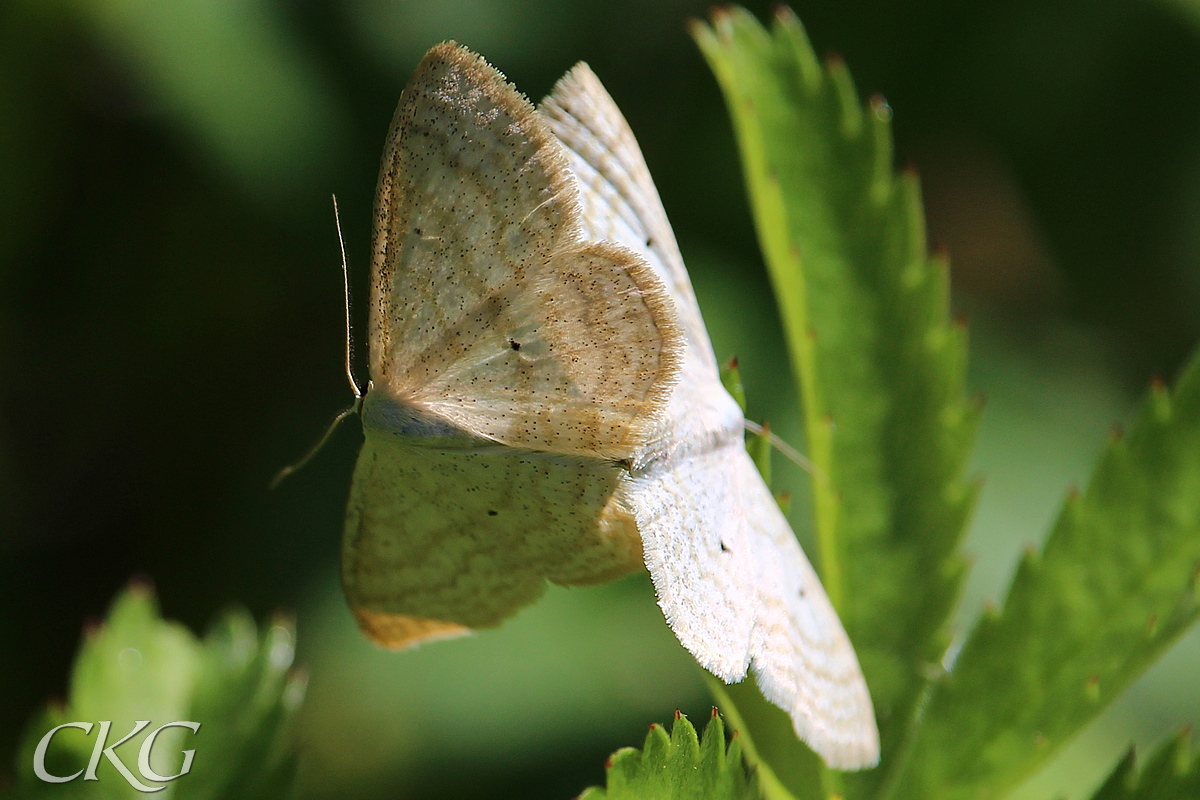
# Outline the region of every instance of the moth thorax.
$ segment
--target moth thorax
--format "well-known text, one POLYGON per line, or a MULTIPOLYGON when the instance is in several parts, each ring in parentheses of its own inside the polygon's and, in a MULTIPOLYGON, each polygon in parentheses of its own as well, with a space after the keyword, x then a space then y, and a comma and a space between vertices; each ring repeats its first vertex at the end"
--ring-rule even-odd
POLYGON ((364 427, 406 439, 413 445, 457 449, 492 444, 489 440, 482 439, 404 400, 391 396, 376 385, 363 398, 361 416, 364 427))

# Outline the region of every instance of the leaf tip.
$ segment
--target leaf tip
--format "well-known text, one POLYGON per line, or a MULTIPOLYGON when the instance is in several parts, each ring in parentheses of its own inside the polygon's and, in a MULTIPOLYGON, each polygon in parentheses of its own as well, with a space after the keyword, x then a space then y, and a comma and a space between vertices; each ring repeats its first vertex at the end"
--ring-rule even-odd
POLYGON ((272 626, 277 626, 290 629, 295 629, 296 615, 293 610, 285 608, 276 608, 271 612, 268 623, 272 626))
POLYGON ((875 93, 869 98, 868 105, 872 113, 877 120, 884 123, 888 123, 892 121, 894 114, 893 110, 882 93, 875 93))
POLYGON ((919 669, 920 673, 925 680, 931 683, 939 680, 945 677, 948 673, 948 669, 943 663, 925 662, 920 665, 919 669))
POLYGON ((95 617, 89 617, 84 620, 82 627, 82 636, 85 641, 89 641, 97 637, 104 629, 104 625, 103 621, 95 617))
POLYGON ((297 711, 301 706, 306 696, 309 680, 309 674, 306 668, 298 667, 290 673, 286 687, 282 695, 282 704, 288 711, 297 711))
POLYGON ((1000 617, 1000 611, 996 603, 989 599, 983 605, 981 613, 981 621, 986 622, 996 622, 1000 617))
POLYGON ((719 4, 711 7, 709 11, 709 17, 717 38, 722 44, 729 45, 733 40, 733 22, 734 10, 732 4, 719 4))
POLYGON ((153 579, 146 574, 138 573, 133 576, 129 581, 126 587, 126 593, 141 599, 152 598, 155 594, 155 585, 153 579))
POLYGON ((1024 571, 1035 571, 1040 565, 1040 552, 1036 545, 1028 543, 1023 547, 1020 562, 1020 568, 1024 571))
POLYGON ((1150 397, 1149 402, 1154 416, 1159 423, 1165 423, 1171 418, 1172 410, 1172 401, 1171 394, 1164 379, 1158 375, 1154 375, 1150 382, 1150 397))

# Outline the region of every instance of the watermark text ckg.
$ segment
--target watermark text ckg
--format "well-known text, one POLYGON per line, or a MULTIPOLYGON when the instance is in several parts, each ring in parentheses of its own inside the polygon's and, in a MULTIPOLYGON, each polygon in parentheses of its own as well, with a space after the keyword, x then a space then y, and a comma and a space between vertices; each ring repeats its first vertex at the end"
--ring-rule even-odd
MULTIPOLYGON (((84 722, 67 722, 52 728, 39 741, 33 756, 33 766, 35 775, 44 782, 57 784, 70 782, 82 776, 85 781, 98 781, 97 770, 102 757, 106 757, 132 788, 144 793, 159 792, 166 787, 162 785, 154 786, 146 785, 129 768, 116 753, 116 749, 143 731, 151 724, 149 720, 135 721, 132 730, 113 744, 105 746, 113 725, 112 721, 84 722), (90 735, 94 727, 99 727, 89 763, 86 768, 68 776, 53 775, 45 767, 46 754, 55 735, 67 728, 75 728, 83 731, 85 735, 90 735)), ((195 753, 194 749, 182 750, 183 762, 179 772, 173 775, 165 776, 159 774, 151 767, 150 758, 159 734, 169 728, 186 728, 197 734, 202 723, 189 721, 173 721, 161 725, 148 733, 139 750, 136 764, 141 779, 163 783, 172 781, 186 774, 191 770, 195 753)))

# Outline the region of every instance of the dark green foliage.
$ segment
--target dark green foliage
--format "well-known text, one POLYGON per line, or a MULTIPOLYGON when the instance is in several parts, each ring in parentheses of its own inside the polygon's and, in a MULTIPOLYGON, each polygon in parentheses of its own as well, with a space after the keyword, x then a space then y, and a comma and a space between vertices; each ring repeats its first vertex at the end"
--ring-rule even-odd
MULTIPOLYGON (((135 583, 115 600, 105 623, 87 633, 75 662, 66 704, 50 706, 28 725, 17 763, 18 797, 121 799, 147 797, 129 784, 106 757, 100 759, 95 781, 76 780, 58 785, 41 782, 33 773, 33 755, 40 739, 53 727, 68 722, 113 722, 106 744, 112 746, 133 729, 135 720, 149 720, 149 727, 114 751, 137 780, 151 787, 161 786, 138 773, 138 751, 148 732, 169 721, 199 721, 199 732, 167 728, 155 742, 150 763, 160 775, 178 774, 184 749, 196 750, 191 770, 151 796, 165 798, 177 795, 192 800, 274 800, 289 796, 296 769, 291 721, 304 695, 304 679, 290 673, 295 635, 290 620, 274 619, 261 634, 245 611, 230 611, 220 618, 202 641, 177 624, 161 619, 151 589, 135 583)), ((98 734, 98 726, 86 734, 80 729, 65 729, 53 738, 45 760, 49 774, 66 777, 88 766, 98 734)))
POLYGON ((1200 761, 1191 747, 1189 733, 1185 730, 1162 744, 1139 769, 1135 769, 1134 753, 1131 749, 1093 796, 1091 800, 1177 800, 1200 797, 1200 761))

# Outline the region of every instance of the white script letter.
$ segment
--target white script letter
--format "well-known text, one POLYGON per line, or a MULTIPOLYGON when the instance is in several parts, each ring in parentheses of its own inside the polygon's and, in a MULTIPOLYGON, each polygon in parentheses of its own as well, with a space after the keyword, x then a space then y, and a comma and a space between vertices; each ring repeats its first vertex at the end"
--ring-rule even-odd
POLYGON ((85 734, 89 734, 94 724, 90 722, 69 722, 55 727, 46 733, 39 742, 34 752, 33 763, 35 775, 41 780, 48 783, 67 783, 77 778, 83 773, 83 769, 68 777, 60 777, 49 774, 45 767, 45 757, 51 740, 56 732, 64 728, 73 727, 83 730, 85 734))
POLYGON ((161 786, 155 787, 146 786, 139 781, 119 758, 115 753, 115 749, 139 733, 150 724, 149 720, 135 721, 135 726, 131 732, 111 746, 104 749, 103 745, 111 726, 111 721, 100 721, 101 731, 85 776, 83 780, 98 780, 96 773, 101 753, 107 757, 118 771, 133 788, 140 792, 149 793, 160 791, 166 787, 161 786))
POLYGON ((194 758, 195 750, 191 749, 182 751, 184 758, 180 773, 167 777, 162 776, 153 771, 150 764, 150 755, 157 736, 162 730, 172 727, 189 728, 195 735, 201 727, 201 722, 176 721, 164 724, 147 735, 139 751, 138 768, 144 778, 165 783, 174 780, 189 772, 194 758))

